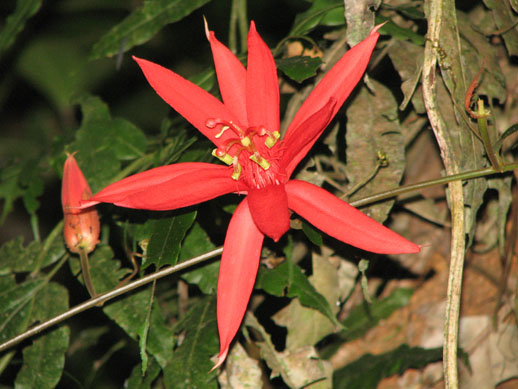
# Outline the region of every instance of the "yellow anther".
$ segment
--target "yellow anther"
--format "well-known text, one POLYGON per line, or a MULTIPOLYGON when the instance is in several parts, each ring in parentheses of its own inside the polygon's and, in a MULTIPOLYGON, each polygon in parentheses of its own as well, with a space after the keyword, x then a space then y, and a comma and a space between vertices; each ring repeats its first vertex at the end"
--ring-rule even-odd
POLYGON ((265 142, 265 144, 268 148, 272 148, 280 137, 280 133, 278 131, 274 131, 271 135, 272 136, 268 136, 265 142))
POLYGON ((250 156, 250 160, 254 161, 256 163, 262 168, 265 170, 268 170, 270 166, 269 162, 265 159, 258 155, 254 154, 250 156))
POLYGON ((218 149, 214 149, 212 152, 212 156, 213 156, 217 158, 223 162, 228 165, 232 165, 233 161, 233 157, 226 153, 225 153, 222 155, 218 155, 218 149))
POLYGON ((229 126, 224 126, 220 129, 222 130, 217 134, 216 133, 215 138, 220 138, 226 130, 230 128, 229 126))
POLYGON ((251 142, 250 138, 247 136, 242 138, 241 137, 240 141, 243 146, 246 147, 250 146, 251 142))
POLYGON ((242 169, 240 164, 239 163, 235 163, 234 166, 234 170, 232 175, 232 179, 237 180, 235 181, 239 180, 241 173, 242 169))

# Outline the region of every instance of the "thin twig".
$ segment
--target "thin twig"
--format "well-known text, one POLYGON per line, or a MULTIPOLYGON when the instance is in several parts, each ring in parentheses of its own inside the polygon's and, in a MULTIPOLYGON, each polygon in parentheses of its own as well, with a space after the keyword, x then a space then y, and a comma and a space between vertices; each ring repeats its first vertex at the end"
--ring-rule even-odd
POLYGON ((224 248, 220 247, 206 253, 183 262, 177 265, 165 268, 126 285, 100 295, 76 306, 63 313, 56 316, 7 341, 0 345, 0 352, 10 348, 24 340, 41 332, 46 329, 51 327, 75 315, 91 308, 99 304, 103 304, 107 301, 158 279, 182 270, 194 265, 215 257, 222 253, 224 248))

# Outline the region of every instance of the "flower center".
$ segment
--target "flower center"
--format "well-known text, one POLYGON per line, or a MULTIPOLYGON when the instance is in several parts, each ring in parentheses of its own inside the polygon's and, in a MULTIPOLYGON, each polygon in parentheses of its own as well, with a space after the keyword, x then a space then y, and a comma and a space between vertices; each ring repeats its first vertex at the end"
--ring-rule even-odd
POLYGON ((267 149, 271 149, 276 143, 280 137, 279 131, 270 132, 263 126, 250 127, 244 130, 231 121, 228 121, 217 118, 211 118, 206 121, 206 126, 211 129, 221 125, 221 131, 214 137, 219 138, 228 130, 232 131, 237 137, 226 140, 224 144, 213 150, 212 155, 224 162, 225 164, 233 166, 233 170, 232 179, 239 180, 243 171, 239 158, 244 150, 249 156, 248 158, 260 167, 263 171, 267 171, 270 167, 270 162, 260 152, 262 145, 256 144, 255 137, 265 138, 264 143, 267 149))

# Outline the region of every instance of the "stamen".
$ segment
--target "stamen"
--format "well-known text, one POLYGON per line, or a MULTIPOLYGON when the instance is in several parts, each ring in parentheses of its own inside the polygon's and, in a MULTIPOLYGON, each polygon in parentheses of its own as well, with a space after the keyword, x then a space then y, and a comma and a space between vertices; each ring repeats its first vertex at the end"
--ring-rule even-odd
POLYGON ((223 162, 228 165, 231 165, 233 162, 233 157, 226 153, 221 153, 220 155, 220 151, 218 149, 214 149, 212 152, 212 155, 217 158, 223 162))
POLYGON ((251 139, 247 136, 243 137, 245 138, 241 138, 240 143, 245 147, 249 147, 251 143, 251 139))
POLYGON ((272 132, 267 138, 265 142, 265 144, 268 148, 272 148, 280 137, 280 133, 277 131, 272 132))
POLYGON ((262 168, 265 170, 268 170, 270 166, 270 163, 265 159, 259 155, 258 154, 254 154, 249 157, 250 159, 251 160, 256 163, 262 168))

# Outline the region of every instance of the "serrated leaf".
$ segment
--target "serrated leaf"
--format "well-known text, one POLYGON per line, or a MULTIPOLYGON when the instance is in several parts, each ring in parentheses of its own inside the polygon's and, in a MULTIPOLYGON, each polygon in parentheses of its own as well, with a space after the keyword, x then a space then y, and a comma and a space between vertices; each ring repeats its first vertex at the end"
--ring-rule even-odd
POLYGON ((18 237, 3 244, 0 248, 0 275, 4 274, 29 272, 46 267, 60 259, 66 253, 62 232, 62 224, 58 223, 56 227, 47 238, 43 244, 36 241, 31 241, 28 245, 24 246, 22 237, 18 237))
POLYGON ((32 299, 44 282, 38 279, 36 280, 29 280, 20 284, 16 284, 14 277, 10 275, 4 275, 0 277, 0 312, 2 312, 0 319, 0 342, 4 342, 13 337, 19 334, 26 329, 29 324, 32 310, 32 299))
POLYGON ((149 40, 166 25, 180 20, 210 1, 211 0, 148 0, 117 25, 94 45, 90 58, 95 59, 107 56, 112 56, 120 52, 125 52, 137 45, 143 44, 149 40))
MULTIPOLYGON (((214 294, 216 289, 219 272, 220 261, 211 261, 213 262, 203 264, 191 270, 184 272, 181 277, 190 284, 197 285, 204 294, 214 294)), ((195 223, 187 235, 182 245, 179 263, 214 249, 215 247, 210 240, 208 236, 198 223, 195 223)))
POLYGON ((17 0, 15 9, 13 13, 7 17, 5 24, 0 33, 0 55, 8 49, 14 42, 17 36, 23 29, 27 21, 39 11, 43 0, 17 0))
POLYGON ((276 60, 276 64, 278 69, 280 70, 286 75, 295 81, 300 83, 311 77, 315 76, 318 69, 322 63, 321 57, 314 57, 302 56, 300 57, 293 57, 280 59, 276 60))
MULTIPOLYGON (((114 321, 134 340, 138 340, 139 334, 139 329, 145 322, 148 312, 151 290, 147 288, 130 295, 126 295, 115 301, 108 302, 102 310, 114 321)), ((102 293, 113 289, 128 272, 128 269, 121 268, 118 260, 114 259, 112 250, 109 246, 99 245, 89 258, 91 279, 97 293, 102 293)), ((173 338, 170 330, 165 323, 160 306, 155 302, 152 308, 146 349, 159 363, 162 367, 166 365, 170 357, 173 346, 173 338)), ((77 275, 80 271, 78 261, 71 261, 72 272, 77 275)), ((82 281, 82 276, 78 279, 82 281)))
POLYGON ((285 261, 273 269, 260 268, 255 287, 273 295, 280 297, 285 295, 290 298, 297 297, 301 304, 304 306, 315 309, 327 317, 335 325, 341 326, 328 302, 315 288, 309 281, 307 277, 299 266, 293 263, 288 256, 285 261))
MULTIPOLYGON (((348 119, 346 139, 347 147, 347 177, 350 182, 350 188, 359 187, 349 198, 350 201, 399 186, 405 167, 405 143, 398 117, 398 108, 397 103, 391 91, 380 83, 371 79, 369 82, 372 92, 365 87, 361 88, 354 100, 347 108, 347 115, 348 119), (380 152, 388 163, 376 170, 380 160, 380 152)), ((381 223, 386 219, 393 205, 393 201, 388 201, 362 209, 366 214, 381 223)))
POLYGON ((375 389, 382 378, 389 377, 395 374, 401 374, 410 368, 422 368, 430 363, 442 360, 442 348, 426 349, 416 347, 410 348, 408 345, 404 344, 389 352, 378 355, 366 354, 357 360, 342 368, 335 370, 333 378, 333 387, 342 388, 350 388, 375 389))
MULTIPOLYGON (((64 366, 65 358, 65 353, 68 347, 70 329, 66 326, 62 326, 52 330, 37 338, 32 345, 25 348, 23 352, 23 365, 16 378, 15 384, 15 388, 54 388, 60 380, 64 366)), ((55 283, 50 283, 35 294, 31 321, 44 321, 64 312, 68 309, 68 291, 62 286, 55 283)))
MULTIPOLYGON (((104 312, 113 320, 134 340, 138 340, 138 329, 145 320, 148 312, 146 306, 149 302, 151 293, 149 289, 145 289, 133 295, 128 296, 104 308, 104 312)), ((170 359, 174 342, 170 329, 166 326, 162 311, 158 303, 155 302, 152 307, 150 322, 149 332, 147 336, 147 342, 146 349, 158 362, 163 368, 170 359)))
POLYGON ((184 213, 169 217, 165 217, 148 221, 150 235, 145 264, 143 264, 144 269, 153 263, 158 268, 168 264, 171 265, 176 265, 180 252, 181 244, 184 238, 186 233, 192 225, 196 217, 196 211, 184 213))
POLYGON ((216 372, 209 372, 213 365, 211 358, 218 352, 218 338, 216 320, 216 300, 214 296, 204 298, 194 305, 181 320, 175 328, 176 333, 184 333, 185 337, 183 341, 174 352, 172 360, 164 370, 164 379, 166 386, 171 388, 208 389, 217 388, 216 372))
POLYGON ((0 248, 0 274, 5 275, 14 272, 24 272, 33 270, 37 260, 42 245, 39 242, 33 241, 27 246, 22 245, 24 241, 23 237, 18 237, 5 243, 0 248))

